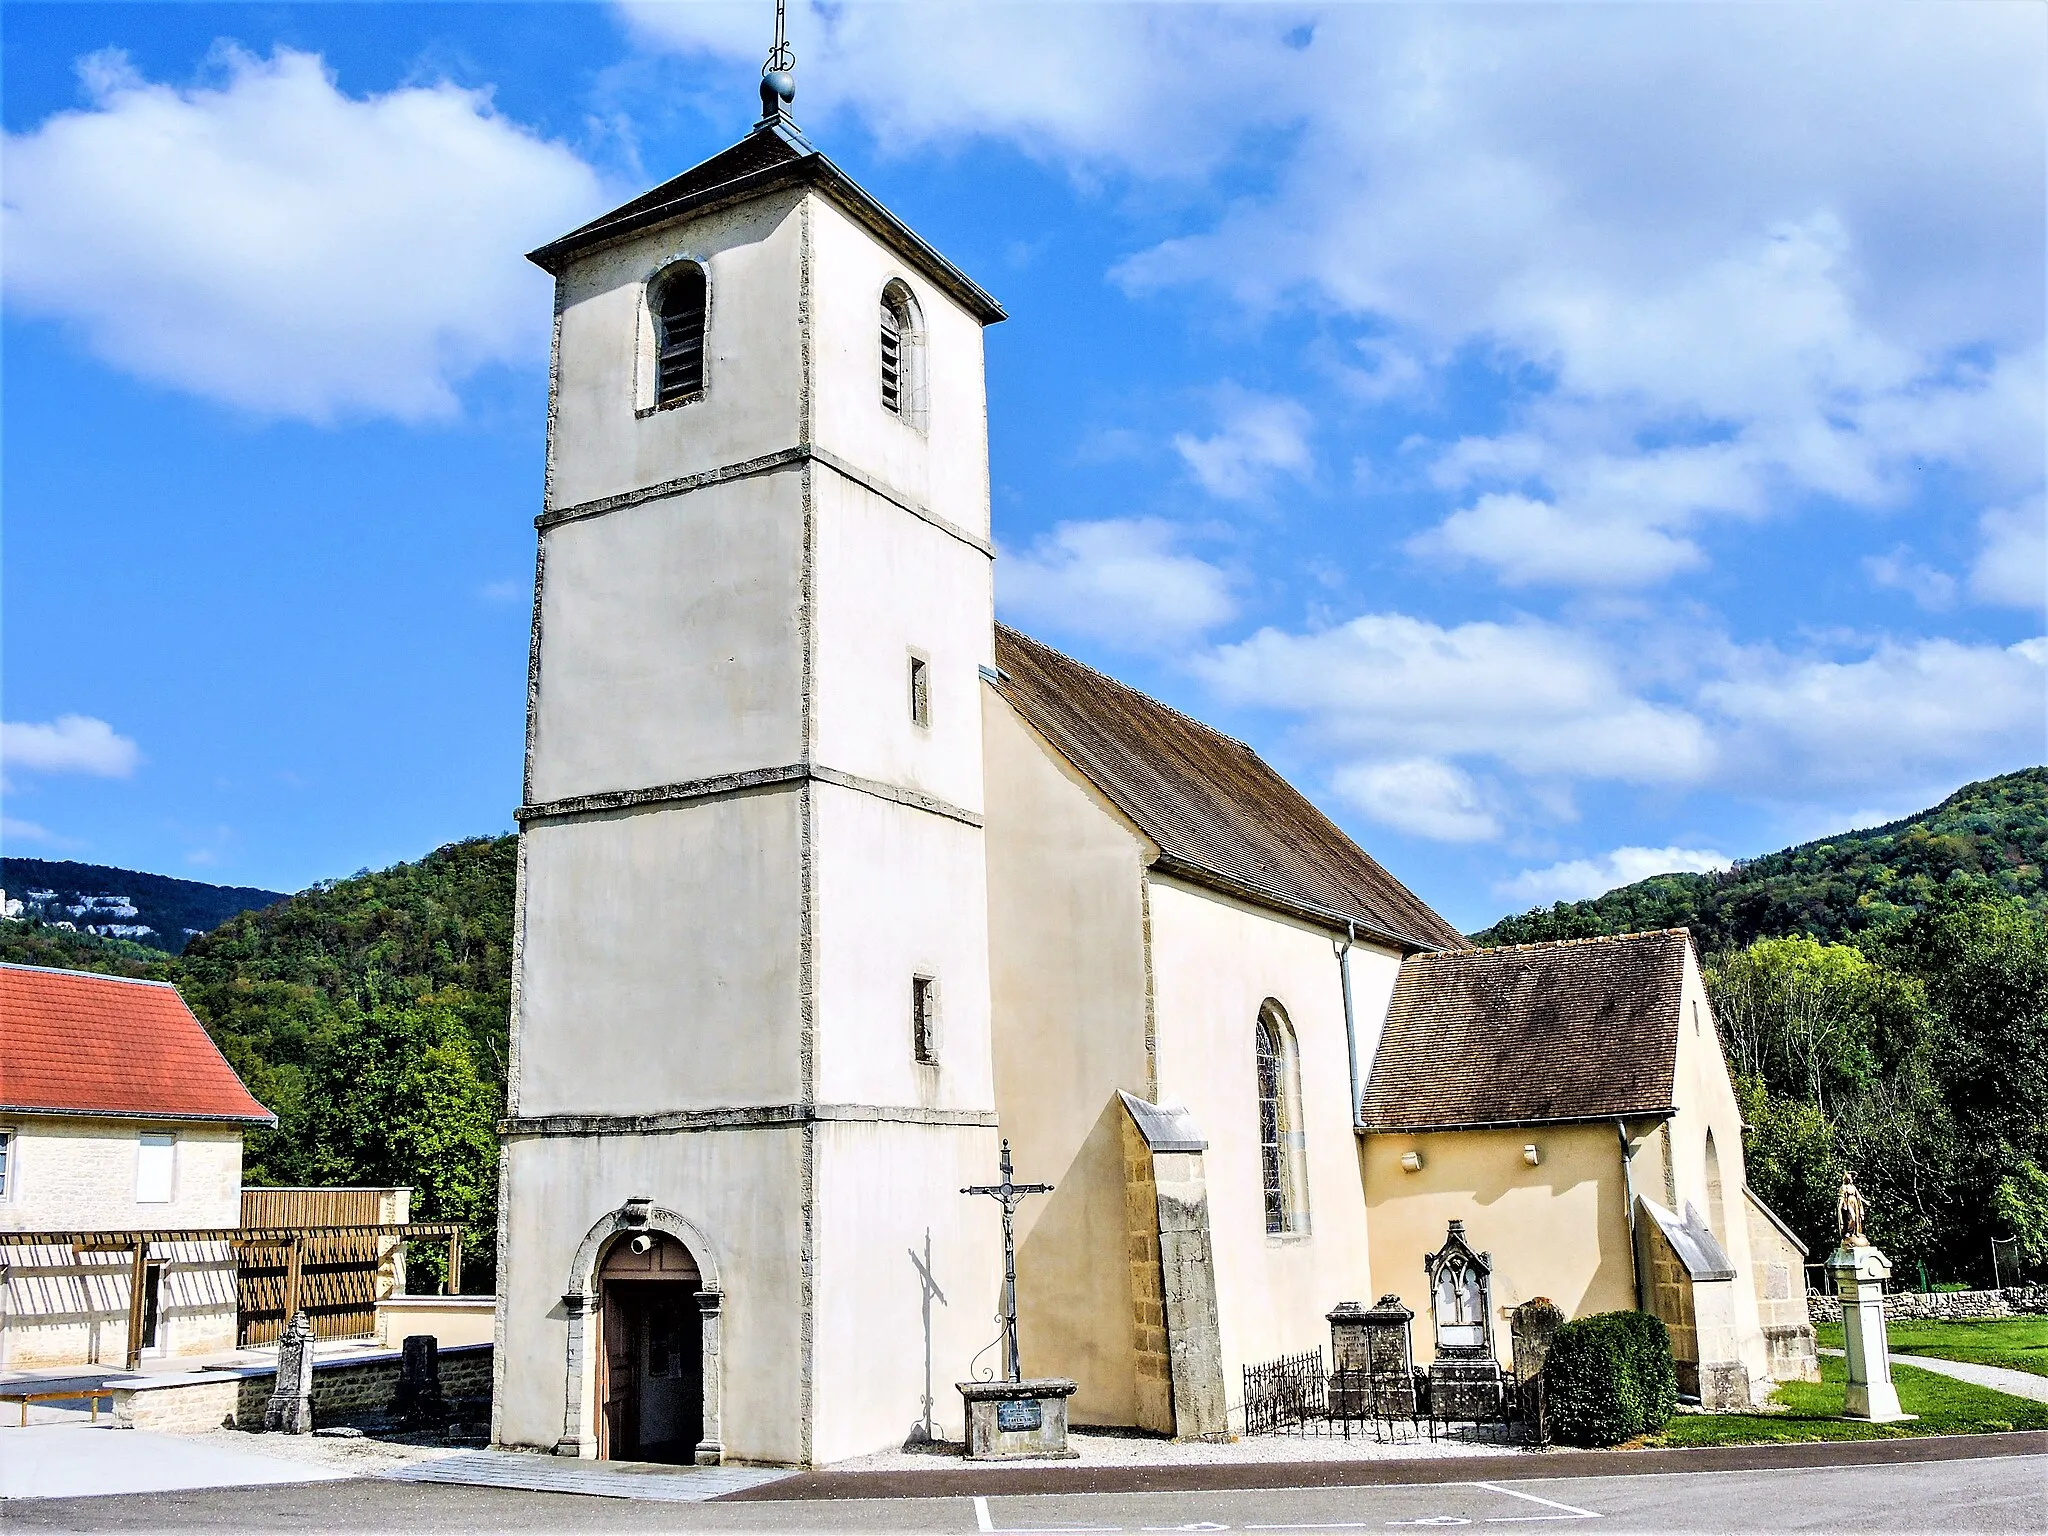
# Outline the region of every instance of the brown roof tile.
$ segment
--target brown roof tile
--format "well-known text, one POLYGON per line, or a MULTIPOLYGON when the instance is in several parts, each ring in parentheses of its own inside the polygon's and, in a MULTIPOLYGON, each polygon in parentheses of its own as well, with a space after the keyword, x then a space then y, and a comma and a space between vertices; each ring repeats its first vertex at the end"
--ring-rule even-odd
POLYGON ((1647 933, 1409 956, 1402 964, 1360 1116, 1370 1130, 1413 1130, 1662 1114, 1671 1108, 1683 970, 1690 934, 1682 928, 1647 933))
POLYGON ((1066 758, 1161 847, 1163 872, 1320 918, 1355 919, 1362 928, 1418 948, 1463 947, 1464 938, 1366 853, 1244 743, 1236 741, 1003 625, 996 626, 997 690, 1066 758))

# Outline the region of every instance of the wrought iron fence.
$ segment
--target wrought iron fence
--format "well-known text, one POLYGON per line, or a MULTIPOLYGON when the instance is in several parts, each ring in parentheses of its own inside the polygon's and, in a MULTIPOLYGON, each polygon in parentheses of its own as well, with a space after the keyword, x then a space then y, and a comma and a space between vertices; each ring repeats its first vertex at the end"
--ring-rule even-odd
POLYGON ((1244 1418, 1246 1435, 1275 1434, 1287 1428, 1327 1417, 1327 1378, 1324 1373, 1322 1348, 1313 1351, 1244 1367, 1244 1418))

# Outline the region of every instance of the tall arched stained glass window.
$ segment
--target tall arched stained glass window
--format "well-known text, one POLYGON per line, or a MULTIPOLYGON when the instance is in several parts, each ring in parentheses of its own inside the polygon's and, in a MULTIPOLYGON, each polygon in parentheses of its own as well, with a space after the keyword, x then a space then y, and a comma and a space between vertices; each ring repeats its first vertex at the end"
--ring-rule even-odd
POLYGON ((1258 1121, 1265 1227, 1272 1236, 1306 1231, 1306 1193, 1305 1142, 1302 1132, 1299 1061, 1293 1032, 1278 1004, 1269 1001, 1261 1010, 1256 1026, 1258 1121))

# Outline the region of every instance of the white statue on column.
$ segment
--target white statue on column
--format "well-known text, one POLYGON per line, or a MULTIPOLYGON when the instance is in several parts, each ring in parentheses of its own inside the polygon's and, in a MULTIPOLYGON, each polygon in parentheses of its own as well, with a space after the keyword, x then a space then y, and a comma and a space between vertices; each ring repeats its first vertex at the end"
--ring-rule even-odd
POLYGON ((1883 1303, 1883 1282, 1892 1274, 1888 1259, 1870 1243, 1863 1229, 1865 1205, 1852 1180, 1845 1171, 1838 1204, 1840 1242, 1827 1262, 1841 1301, 1847 1381, 1844 1417, 1875 1422, 1899 1422, 1916 1417, 1903 1412, 1891 1376, 1883 1303))

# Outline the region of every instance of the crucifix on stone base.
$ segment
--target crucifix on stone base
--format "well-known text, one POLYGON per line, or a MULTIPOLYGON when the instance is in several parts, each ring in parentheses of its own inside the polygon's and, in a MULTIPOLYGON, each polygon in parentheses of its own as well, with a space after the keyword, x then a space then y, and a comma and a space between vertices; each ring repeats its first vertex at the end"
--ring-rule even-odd
POLYGON ((1024 1196, 1051 1193, 1054 1187, 1048 1184, 1016 1184, 1013 1178, 1013 1165, 1008 1141, 1005 1137, 1001 1143, 1000 1171, 1002 1175, 1001 1185, 963 1187, 962 1194, 987 1195, 998 1199, 1002 1206, 1005 1268, 1004 1323, 1006 1350, 1006 1381, 1021 1381, 1017 1323, 1016 1280, 1013 1217, 1024 1196))

